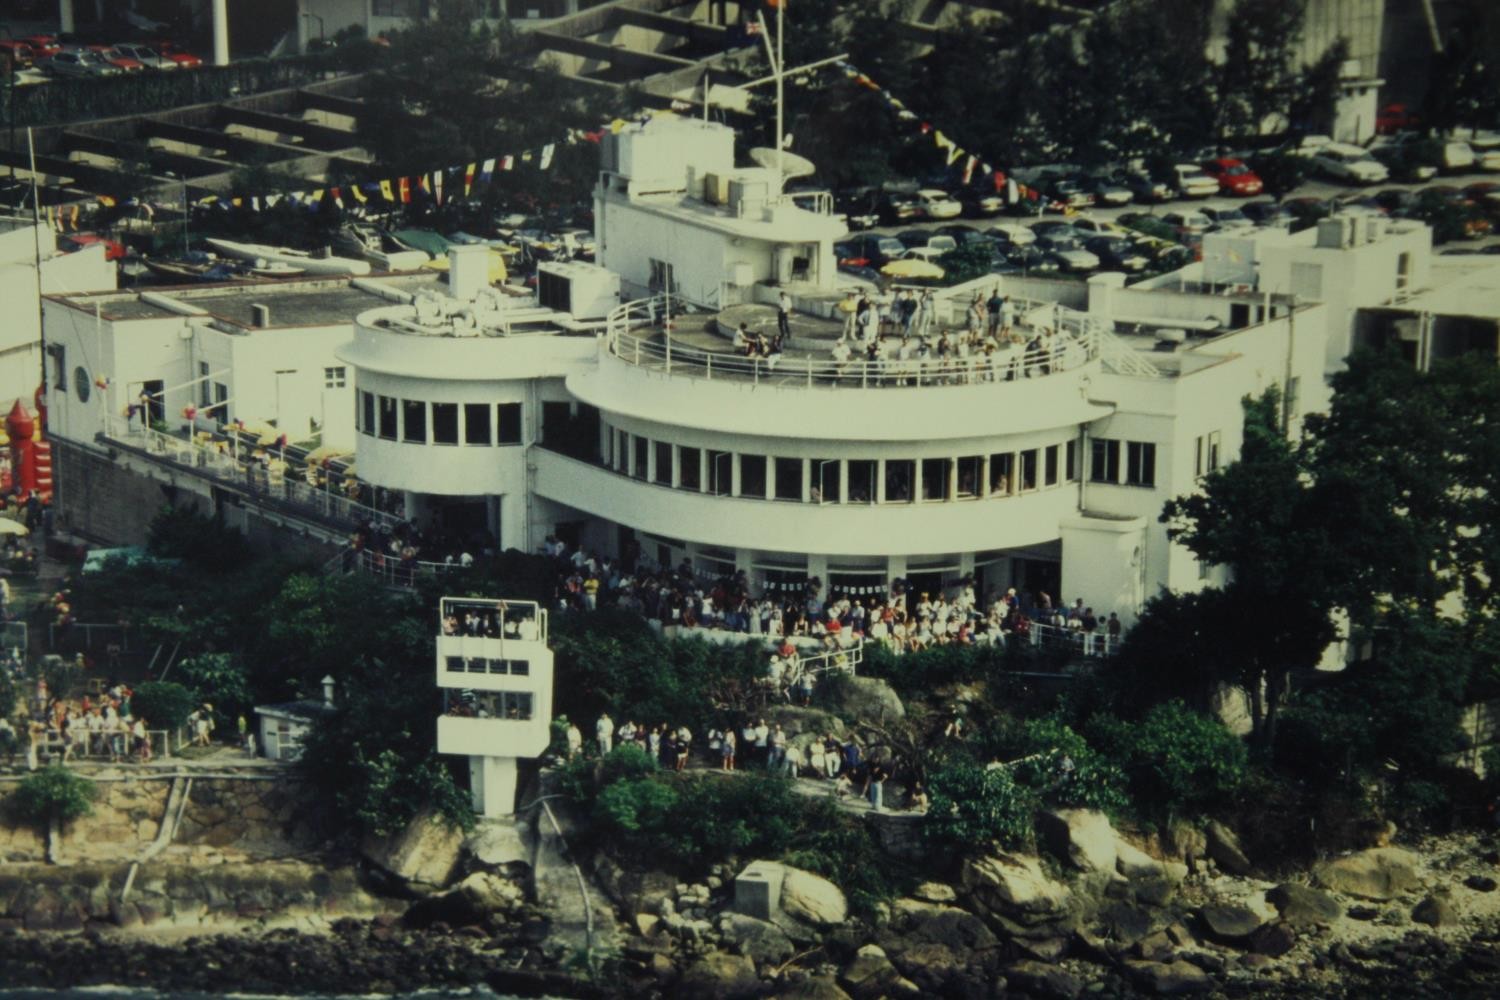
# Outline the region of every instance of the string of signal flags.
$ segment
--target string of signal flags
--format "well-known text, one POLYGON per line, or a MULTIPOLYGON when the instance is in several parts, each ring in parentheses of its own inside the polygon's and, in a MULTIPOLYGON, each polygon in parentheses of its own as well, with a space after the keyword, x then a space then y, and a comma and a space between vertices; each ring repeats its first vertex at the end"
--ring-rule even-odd
MULTIPOLYGON (((561 142, 548 143, 539 148, 436 169, 424 173, 292 192, 226 197, 211 195, 194 201, 195 208, 264 211, 285 203, 316 212, 326 201, 339 209, 373 204, 377 209, 427 200, 441 206, 450 201, 477 197, 507 174, 519 169, 549 170, 560 144, 599 143, 607 133, 617 133, 630 124, 691 107, 685 102, 674 102, 672 111, 648 110, 627 119, 619 117, 593 130, 571 129, 561 142)), ((921 135, 928 137, 944 155, 947 167, 958 165, 964 186, 973 183, 976 177, 990 179, 995 191, 1012 203, 1024 200, 1045 204, 1046 195, 1014 179, 956 143, 944 131, 921 119, 904 102, 848 61, 833 64, 849 81, 878 95, 898 119, 912 123, 921 135)), ((78 229, 81 209, 76 205, 47 207, 44 212, 58 230, 78 229)), ((113 208, 122 203, 107 195, 97 196, 98 208, 113 208)), ((123 205, 138 205, 149 214, 155 211, 149 203, 128 198, 123 205)))

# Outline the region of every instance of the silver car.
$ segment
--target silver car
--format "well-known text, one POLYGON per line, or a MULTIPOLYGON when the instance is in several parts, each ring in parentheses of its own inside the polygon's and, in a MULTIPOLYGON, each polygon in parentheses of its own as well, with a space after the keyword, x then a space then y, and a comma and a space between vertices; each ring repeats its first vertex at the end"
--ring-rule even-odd
POLYGON ((120 58, 133 59, 149 69, 168 71, 178 69, 178 64, 174 61, 161 55, 147 45, 129 43, 115 45, 110 51, 112 55, 120 58))
POLYGON ((121 75, 123 71, 110 63, 96 53, 78 50, 65 50, 55 54, 40 64, 41 68, 51 75, 61 77, 86 78, 101 78, 121 75))

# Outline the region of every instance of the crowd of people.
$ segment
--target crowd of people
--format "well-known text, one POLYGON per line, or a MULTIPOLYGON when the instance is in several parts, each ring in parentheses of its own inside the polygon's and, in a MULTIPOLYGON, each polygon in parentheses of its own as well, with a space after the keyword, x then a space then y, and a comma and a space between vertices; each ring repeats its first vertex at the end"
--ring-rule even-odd
MULTIPOLYGON (((841 738, 832 732, 794 741, 781 724, 769 724, 764 717, 749 717, 710 728, 698 742, 688 726, 663 723, 648 726, 629 720, 617 725, 606 711, 596 720, 592 742, 588 743, 576 722, 565 724, 565 751, 568 761, 596 753, 601 757, 622 746, 633 746, 654 759, 663 770, 684 771, 691 765, 728 772, 751 768, 786 777, 817 779, 831 783, 832 793, 841 798, 864 797, 875 811, 884 810, 884 786, 893 774, 888 761, 867 759, 860 743, 851 733, 841 738)), ((919 781, 907 782, 905 808, 925 809, 928 801, 919 781)))
POLYGON ((117 683, 96 695, 85 694, 78 698, 64 698, 49 692, 46 679, 38 679, 32 694, 16 718, 25 729, 20 733, 11 719, 0 719, 0 741, 16 747, 24 742, 28 765, 34 771, 45 757, 66 762, 83 757, 106 758, 112 763, 151 759, 152 748, 148 721, 132 712, 133 691, 127 684, 117 683))
POLYGON ((445 566, 464 568, 472 566, 477 558, 493 555, 495 550, 494 539, 486 533, 478 536, 466 537, 457 534, 422 530, 414 520, 377 525, 367 520, 362 520, 350 536, 345 554, 346 568, 352 568, 362 560, 369 560, 371 568, 407 585, 414 579, 419 562, 440 563, 445 566))
POLYGON ((557 608, 587 610, 613 605, 627 608, 663 625, 708 628, 762 636, 770 640, 809 638, 828 650, 846 649, 873 640, 900 654, 949 645, 1068 644, 1085 656, 1112 654, 1122 635, 1122 625, 1115 612, 1101 617, 1080 598, 1065 607, 1044 592, 1023 596, 1013 587, 980 598, 970 575, 939 591, 913 593, 905 580, 897 579, 879 593, 836 592, 826 596, 822 580, 815 578, 755 594, 745 571, 705 576, 686 559, 676 568, 660 567, 639 551, 618 559, 567 546, 550 535, 542 550, 558 564, 557 608))

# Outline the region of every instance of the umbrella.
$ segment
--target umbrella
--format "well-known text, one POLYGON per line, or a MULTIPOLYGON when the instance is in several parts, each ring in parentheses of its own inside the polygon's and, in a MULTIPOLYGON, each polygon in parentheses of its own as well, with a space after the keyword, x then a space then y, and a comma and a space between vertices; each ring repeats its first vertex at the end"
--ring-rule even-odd
POLYGON ((322 445, 307 453, 304 460, 310 464, 317 464, 326 460, 331 461, 345 457, 351 454, 348 449, 330 445, 322 445))
POLYGON ((913 258, 890 261, 880 268, 880 273, 885 276, 893 278, 920 279, 940 279, 944 277, 945 273, 944 269, 937 265, 923 260, 913 258))
POLYGON ((6 535, 25 536, 29 534, 29 530, 24 524, 9 518, 0 517, 0 535, 6 535))

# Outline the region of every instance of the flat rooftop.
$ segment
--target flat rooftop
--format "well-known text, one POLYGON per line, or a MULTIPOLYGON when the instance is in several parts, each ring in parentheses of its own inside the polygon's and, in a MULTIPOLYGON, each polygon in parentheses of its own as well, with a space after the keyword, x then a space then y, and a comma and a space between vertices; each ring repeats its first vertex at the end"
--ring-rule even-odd
POLYGON ((339 276, 160 287, 144 290, 48 296, 90 314, 97 308, 102 318, 114 321, 158 319, 188 315, 199 309, 205 317, 248 330, 256 329, 252 306, 265 305, 270 311, 268 328, 328 326, 352 322, 359 313, 391 300, 354 283, 377 283, 409 295, 426 289, 446 293, 445 276, 437 271, 425 271, 358 278, 339 276), (163 299, 182 305, 184 309, 173 309, 163 299))
POLYGON ((1393 308, 1444 315, 1500 319, 1500 257, 1434 256, 1431 264, 1430 287, 1416 291, 1403 300, 1390 303, 1393 308))

